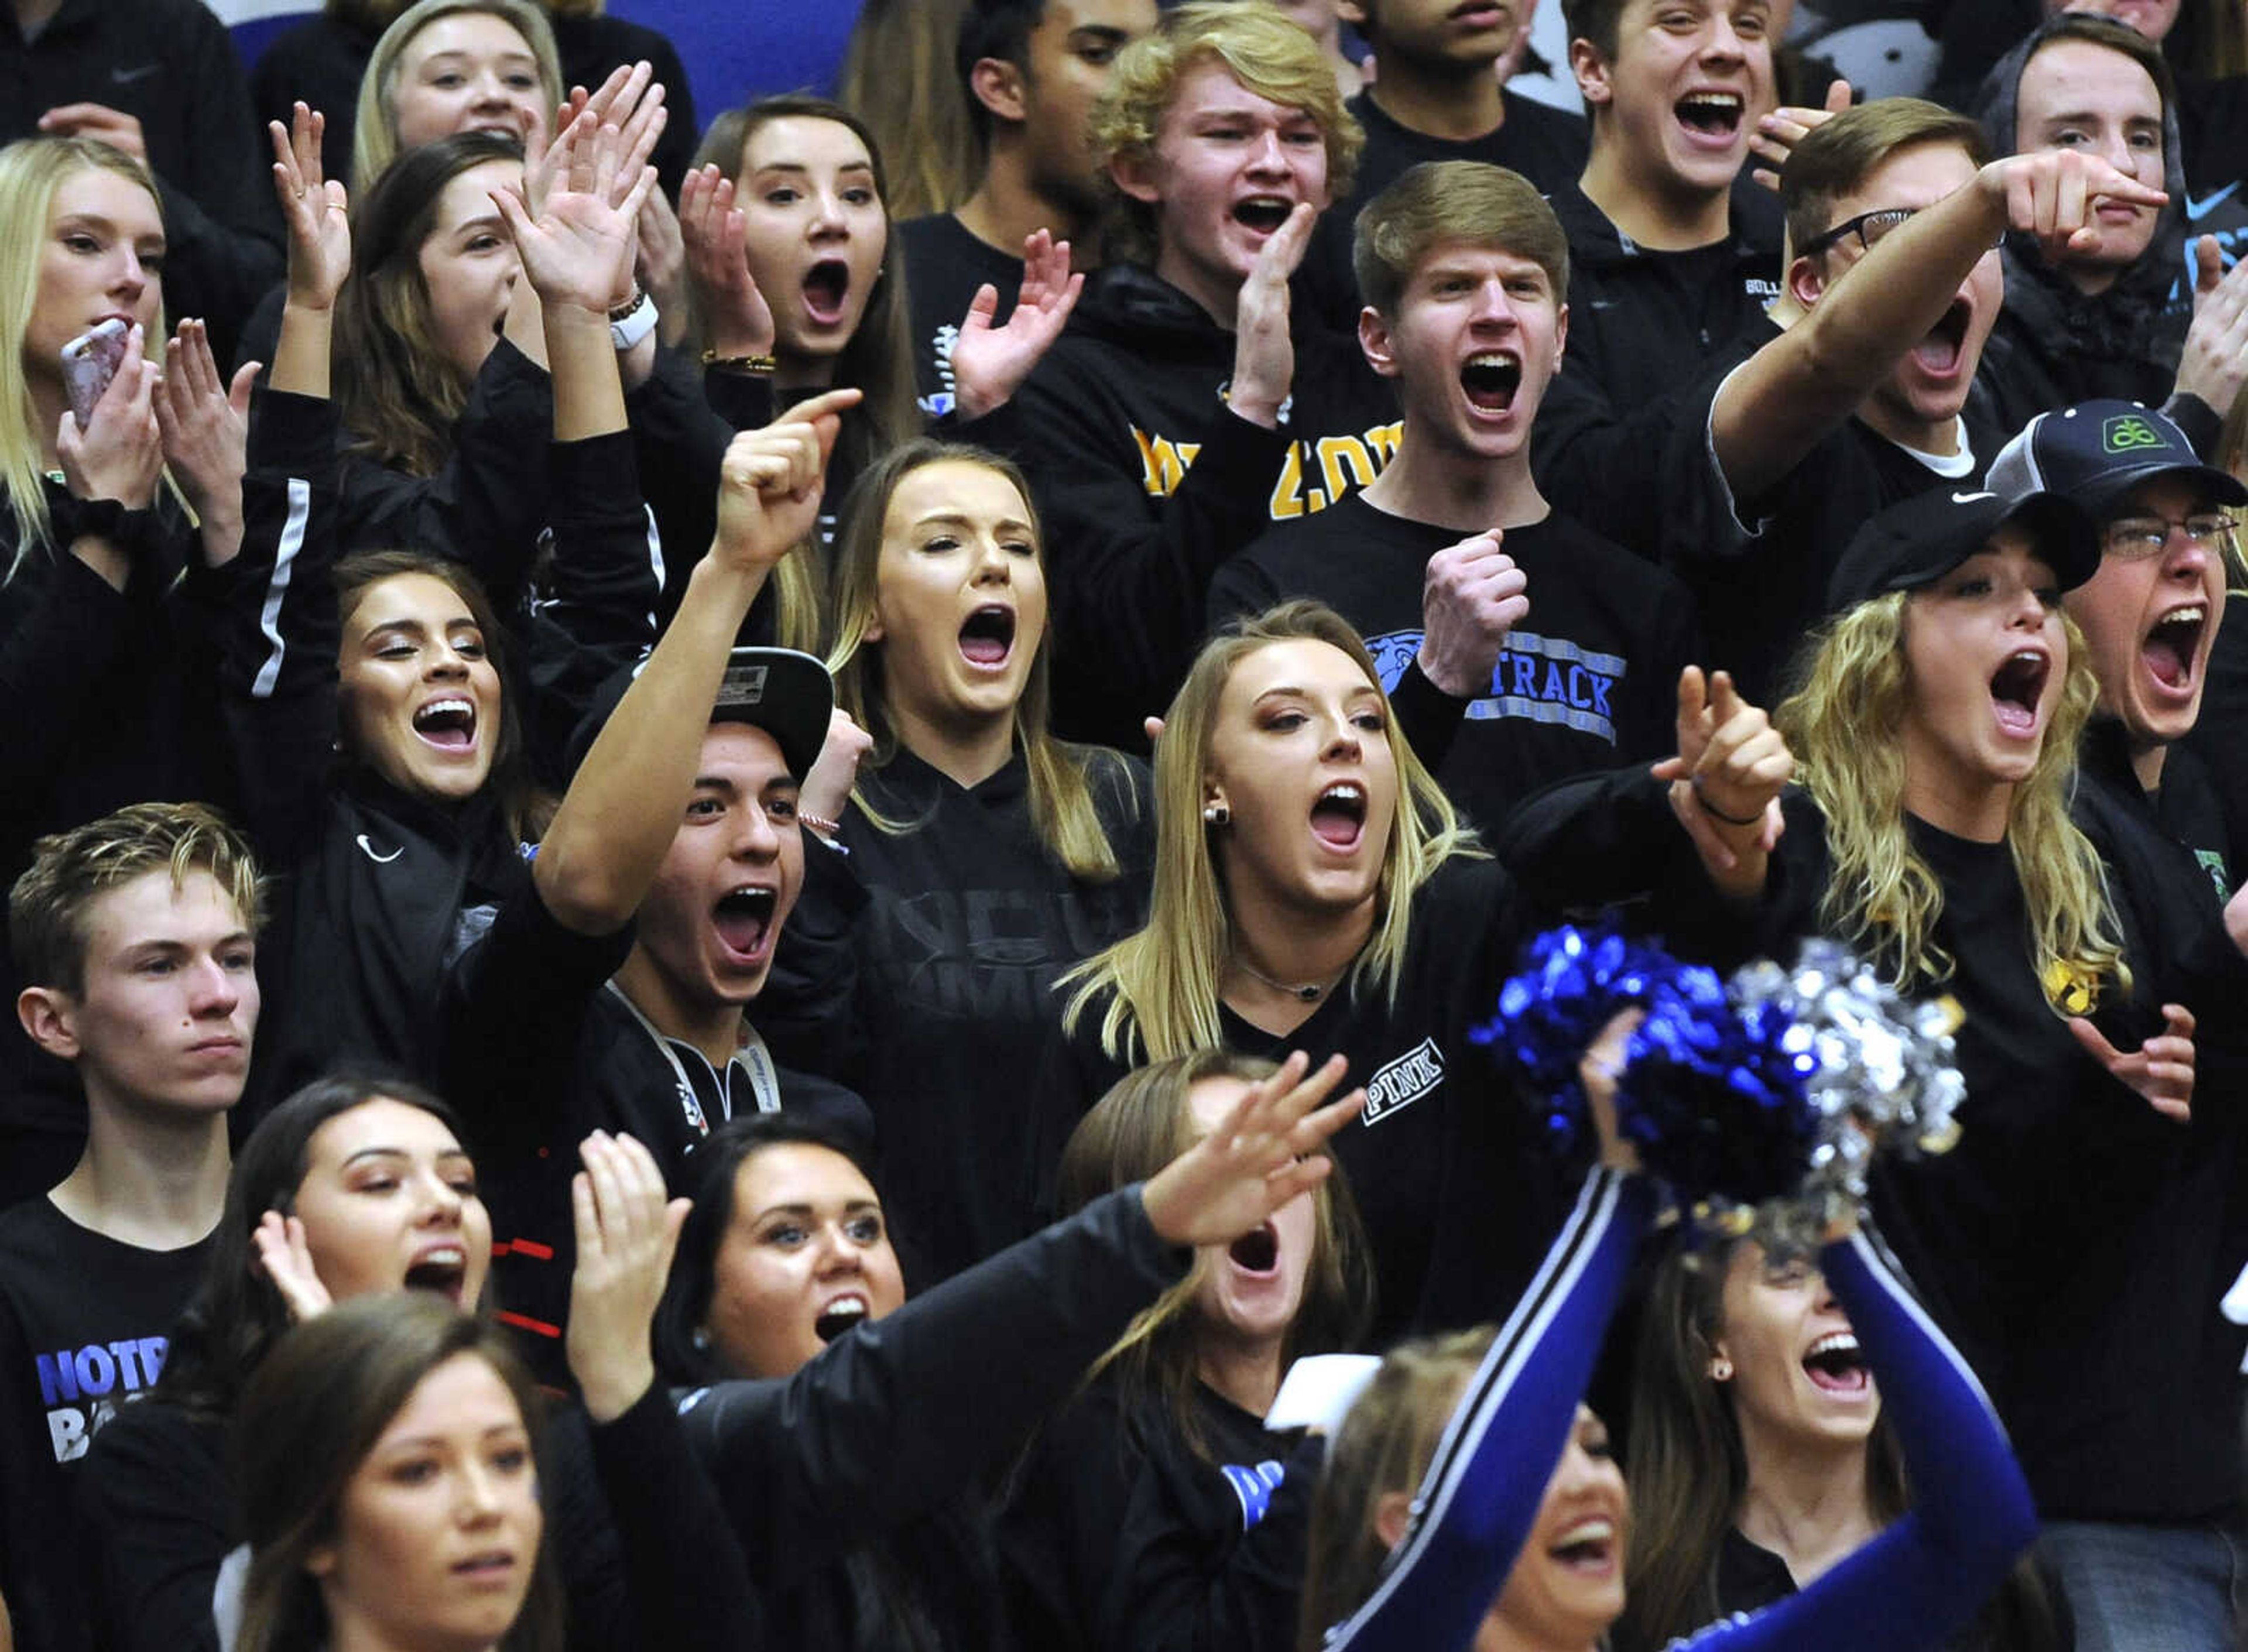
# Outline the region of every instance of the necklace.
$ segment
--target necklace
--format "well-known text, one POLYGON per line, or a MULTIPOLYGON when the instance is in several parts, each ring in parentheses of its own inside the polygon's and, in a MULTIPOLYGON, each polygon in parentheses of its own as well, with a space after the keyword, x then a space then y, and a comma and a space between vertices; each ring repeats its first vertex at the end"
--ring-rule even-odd
POLYGON ((1307 1004, 1317 1003, 1335 984, 1333 980, 1324 983, 1292 984, 1281 982, 1264 974, 1237 953, 1231 961, 1246 974, 1273 990, 1307 1004))

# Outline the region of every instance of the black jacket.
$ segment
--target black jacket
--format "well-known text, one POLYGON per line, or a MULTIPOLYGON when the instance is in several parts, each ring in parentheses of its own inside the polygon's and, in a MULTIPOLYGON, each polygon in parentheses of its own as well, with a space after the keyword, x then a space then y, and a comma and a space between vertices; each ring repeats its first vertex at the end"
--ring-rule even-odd
POLYGON ((1272 524, 1313 511, 1372 479, 1394 448, 1398 423, 1393 398, 1352 340, 1299 327, 1292 397, 1278 428, 1268 430, 1230 413, 1223 403, 1235 359, 1236 338, 1182 293, 1141 266, 1105 268, 1082 298, 1069 329, 1035 370, 1018 398, 1026 467, 1041 497, 1053 603, 1056 730, 1068 737, 1143 751, 1142 717, 1161 712, 1182 679, 1202 634, 1209 581, 1218 566, 1272 524))
POLYGON ((1569 335, 1560 372, 1549 385, 1532 429, 1532 461, 1541 490, 1555 504, 1607 538, 1652 559, 1662 539, 1660 490, 1616 484, 1636 471, 1660 435, 1673 401, 1718 358, 1739 355, 1736 342, 1758 332, 1765 305, 1779 294, 1782 236, 1779 211, 1766 190, 1745 183, 1733 192, 1727 239, 1689 252, 1661 252, 1641 248, 1624 236, 1573 179, 1553 189, 1550 200, 1569 242, 1569 335))
POLYGON ((80 100, 106 105, 140 120, 150 168, 159 182, 168 245, 163 284, 168 317, 202 317, 209 322, 214 354, 223 362, 232 359, 236 332, 262 293, 284 273, 284 242, 272 196, 264 136, 250 123, 242 73, 224 24, 197 0, 65 0, 34 40, 24 41, 11 8, 0 20, 0 144, 35 134, 44 112, 80 100))

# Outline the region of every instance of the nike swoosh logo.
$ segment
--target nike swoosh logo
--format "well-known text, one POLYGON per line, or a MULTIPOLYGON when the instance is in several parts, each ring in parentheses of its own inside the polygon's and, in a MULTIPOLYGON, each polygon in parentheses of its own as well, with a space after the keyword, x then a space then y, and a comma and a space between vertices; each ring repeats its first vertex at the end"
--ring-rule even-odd
POLYGON ((1994 493, 1988 491, 1964 492, 1955 490, 1951 497, 1954 503, 1964 505, 1998 497, 1994 493))
POLYGON ((2239 181, 2235 181, 2215 193, 2203 199, 2195 200, 2189 195, 2186 205, 2186 214, 2189 222, 2197 222, 2233 195, 2239 187, 2239 181))
POLYGON ((120 85, 129 84, 155 74, 160 71, 161 65, 156 62, 134 68, 113 68, 112 76, 113 82, 120 85))
POLYGON ((394 848, 387 855, 378 853, 366 833, 357 834, 355 841, 370 860, 378 864, 387 865, 400 858, 403 852, 402 846, 394 848))

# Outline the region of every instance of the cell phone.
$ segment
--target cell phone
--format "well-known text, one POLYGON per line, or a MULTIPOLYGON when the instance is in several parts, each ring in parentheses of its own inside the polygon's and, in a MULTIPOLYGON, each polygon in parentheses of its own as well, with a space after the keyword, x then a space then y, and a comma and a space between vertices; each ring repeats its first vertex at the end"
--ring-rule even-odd
POLYGON ((70 402, 80 430, 85 428, 95 407, 120 367, 127 345, 129 327, 126 321, 113 317, 65 345, 59 353, 70 402))

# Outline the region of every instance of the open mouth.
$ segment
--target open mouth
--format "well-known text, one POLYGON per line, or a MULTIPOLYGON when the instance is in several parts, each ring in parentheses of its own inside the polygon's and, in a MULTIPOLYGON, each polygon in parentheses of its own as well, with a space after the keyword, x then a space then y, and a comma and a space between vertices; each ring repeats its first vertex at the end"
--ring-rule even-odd
POLYGON ((771 933, 778 892, 771 887, 748 885, 731 890, 718 900, 713 909, 713 922, 720 940, 730 951, 744 958, 760 955, 771 933))
POLYGON ((1674 106, 1677 120, 1690 131, 1706 136, 1730 140, 1738 133, 1745 111, 1744 99, 1737 92, 1703 91, 1687 93, 1674 106))
POLYGON ((846 298, 849 291, 851 274, 848 264, 841 259, 824 259, 812 265, 803 279, 803 291, 807 312, 813 323, 824 326, 839 325, 843 319, 846 298))
POLYGON ((1803 1358, 1802 1364, 1812 1384, 1824 1393, 1849 1396, 1865 1395, 1871 1388, 1872 1377, 1855 1335, 1842 1331, 1819 1339, 1803 1358))
POLYGON ((1614 1569, 1618 1553, 1618 1529, 1615 1522, 1606 1518, 1594 1518, 1579 1521, 1566 1530, 1548 1552, 1553 1559, 1572 1570, 1603 1573, 1614 1569))
POLYGON ((823 1343, 829 1343, 866 1320, 869 1314, 869 1305, 865 1298, 854 1294, 836 1299, 821 1310, 814 1322, 814 1331, 823 1343))
POLYGON ((1000 605, 987 605, 974 611, 963 625, 959 635, 959 648, 963 656, 972 664, 985 668, 1004 666, 1011 654, 1016 629, 1014 611, 1000 605))
POLYGON ((1244 1272, 1262 1277, 1272 1275, 1278 1269, 1278 1251, 1277 1234, 1269 1220, 1265 1224, 1237 1239, 1229 1247, 1228 1255, 1233 1265, 1244 1272))
POLYGON ((1957 371, 1971 313, 1970 307, 1965 300, 1956 298, 1944 315, 1914 348, 1911 355, 1916 364, 1925 371, 1936 375, 1949 375, 1957 371))
POLYGON ((461 1301, 465 1279, 466 1251, 459 1247, 440 1247, 423 1252, 408 1269, 402 1281, 407 1289, 427 1291, 444 1296, 457 1306, 461 1301))
POLYGON ((424 741, 443 751, 465 751, 475 744, 476 717, 474 704, 465 698, 449 697, 431 702, 416 711, 412 721, 415 732, 424 741))
POLYGON ((2193 687, 2201 641, 2207 626, 2208 607, 2198 603, 2174 609, 2156 621, 2142 644, 2142 658, 2150 674, 2162 687, 2177 694, 2188 691, 2193 687))
POLYGON ((1509 408, 1518 387, 1522 371, 1519 358, 1504 352, 1484 352, 1470 357, 1460 369, 1460 382, 1471 405, 1480 411, 1504 412, 1509 408))
POLYGON ((1315 835, 1325 844, 1340 851, 1355 848, 1361 836, 1367 814, 1367 798, 1363 786, 1354 782, 1337 782, 1324 789, 1311 810, 1311 826, 1315 835))
POLYGON ((1235 205, 1232 215, 1237 222, 1262 234, 1270 234, 1278 230, 1287 220, 1293 209, 1293 202, 1282 197, 1271 195, 1258 195, 1245 198, 1235 205))
POLYGON ((493 1551, 469 1556, 454 1564, 450 1568, 451 1572, 473 1582, 491 1583, 504 1581, 511 1578, 517 1564, 514 1553, 504 1551, 493 1551))
POLYGON ((1991 693, 2000 729, 2008 735, 2025 736, 2036 730, 2039 706, 2050 670, 2050 661, 2044 654, 2024 650, 2010 656, 1991 678, 1991 693))

